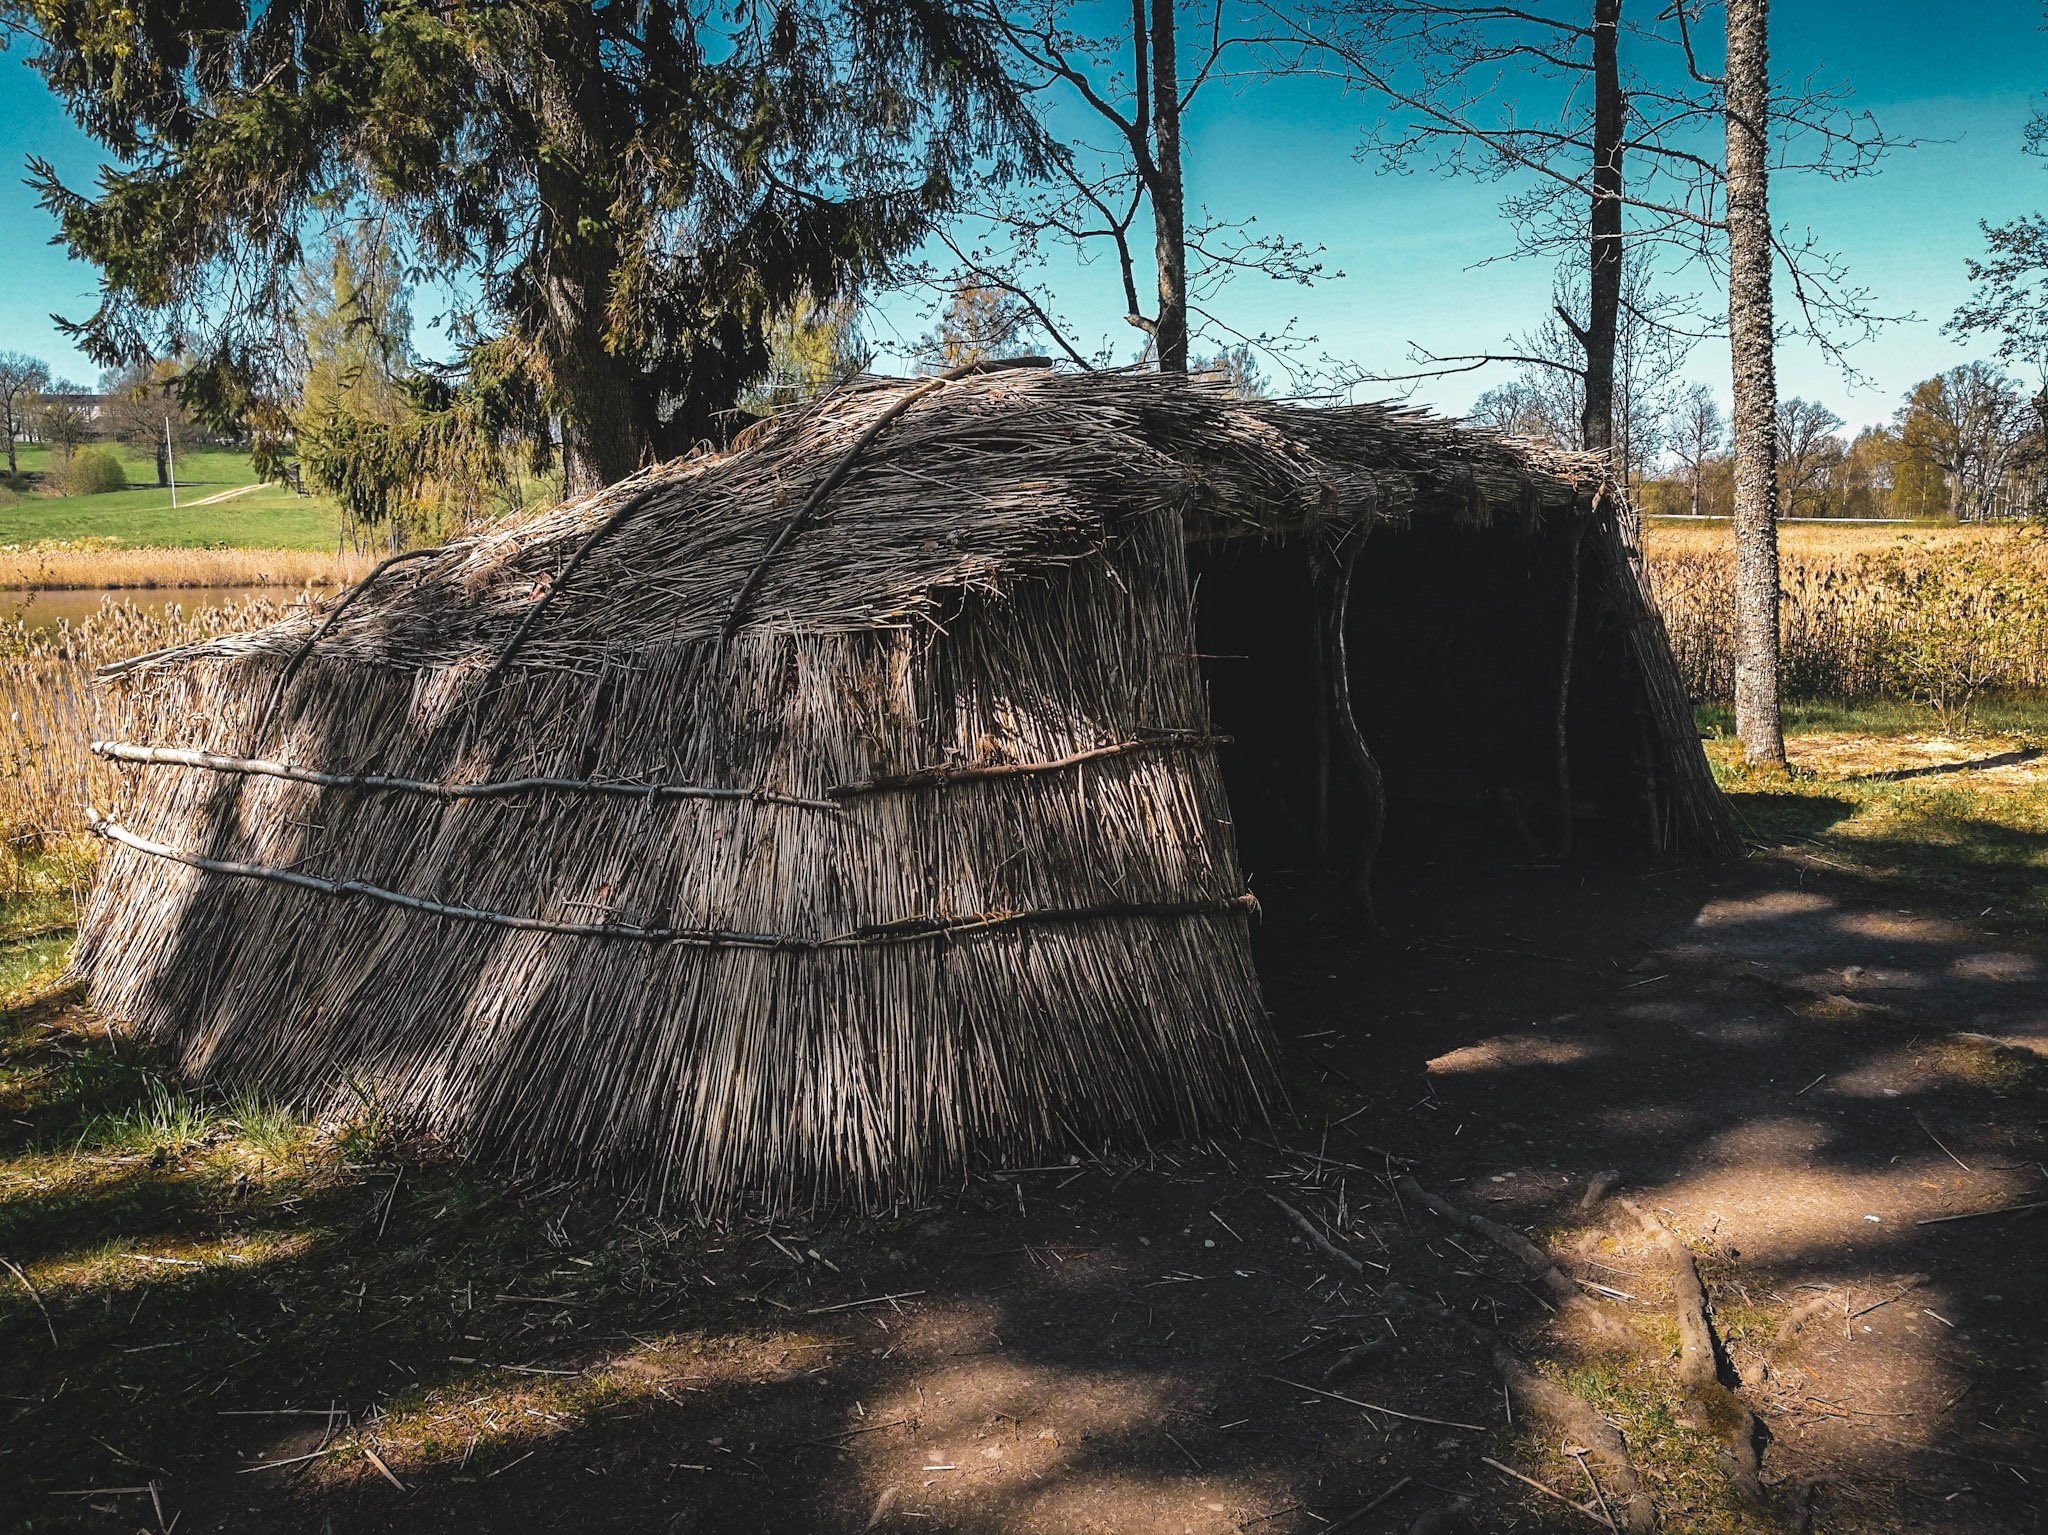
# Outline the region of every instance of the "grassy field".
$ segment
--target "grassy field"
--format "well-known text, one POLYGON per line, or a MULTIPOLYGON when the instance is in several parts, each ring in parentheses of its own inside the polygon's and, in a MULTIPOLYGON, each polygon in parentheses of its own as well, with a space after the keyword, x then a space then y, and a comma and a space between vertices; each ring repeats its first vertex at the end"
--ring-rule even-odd
MULTIPOLYGON (((179 509, 171 509, 171 491, 156 487, 154 461, 117 445, 106 445, 121 458, 133 489, 86 496, 45 496, 32 490, 18 495, 0 491, 0 545, 87 539, 110 539, 127 546, 161 548, 229 547, 298 550, 333 549, 337 514, 332 500, 319 496, 300 497, 284 486, 269 486, 199 508, 188 503, 259 482, 246 453, 215 449, 195 449, 177 459, 179 509)), ((23 473, 40 474, 48 467, 48 448, 43 445, 23 445, 19 455, 23 473)))
POLYGON ((1732 711, 1716 707, 1699 711, 1710 760, 1754 842, 1850 873, 1918 905, 2035 932, 2048 920, 2048 698, 1985 701, 1976 712, 1976 729, 1954 736, 1933 728, 1926 711, 1905 703, 1788 705, 1785 718, 1791 772, 1746 767, 1732 734, 1732 711))

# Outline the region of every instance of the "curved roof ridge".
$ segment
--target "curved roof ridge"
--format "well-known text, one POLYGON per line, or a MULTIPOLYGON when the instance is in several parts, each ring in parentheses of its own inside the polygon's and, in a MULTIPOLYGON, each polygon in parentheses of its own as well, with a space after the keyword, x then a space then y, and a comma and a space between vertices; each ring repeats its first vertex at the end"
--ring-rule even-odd
POLYGON ((1457 516, 1577 504, 1601 478, 1600 463, 1388 403, 1316 407, 1238 398, 1220 383, 1136 371, 1091 374, 1018 367, 948 380, 865 382, 748 429, 731 448, 651 467, 614 485, 414 558, 317 615, 297 615, 269 628, 147 658, 155 666, 184 654, 297 653, 320 624, 319 651, 386 665, 438 665, 494 656, 517 635, 519 664, 577 668, 620 652, 700 641, 721 632, 740 594, 749 593, 744 629, 844 630, 898 625, 934 612, 949 591, 998 585, 1090 554, 1130 518, 1167 510, 1199 516, 1207 527, 1283 531, 1334 516, 1404 517, 1436 504, 1457 516), (815 506, 813 494, 838 471, 844 478, 815 506), (778 544, 799 511, 805 524, 778 544), (893 410, 885 432, 862 438, 893 410))

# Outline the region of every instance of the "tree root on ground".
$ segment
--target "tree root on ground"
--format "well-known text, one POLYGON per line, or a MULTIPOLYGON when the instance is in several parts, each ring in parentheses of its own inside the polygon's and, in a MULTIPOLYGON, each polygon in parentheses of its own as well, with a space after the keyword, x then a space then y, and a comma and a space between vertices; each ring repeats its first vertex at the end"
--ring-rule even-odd
POLYGON ((1447 1324, 1483 1348, 1514 1402, 1527 1414, 1548 1423, 1552 1430, 1583 1446, 1608 1475, 1608 1486, 1622 1529, 1630 1535, 1649 1535, 1658 1528, 1654 1504, 1635 1469, 1622 1436, 1596 1409, 1566 1388, 1533 1372, 1493 1333, 1396 1283, 1388 1283, 1381 1294, 1390 1305, 1427 1316, 1447 1324))
POLYGON ((1624 1200, 1623 1205, 1638 1221, 1644 1234, 1660 1252, 1666 1265, 1680 1341, 1677 1369, 1679 1383, 1700 1412, 1718 1442, 1717 1455, 1730 1482, 1742 1498, 1754 1507, 1764 1507, 1767 1499, 1761 1482, 1761 1445, 1768 1433, 1761 1419, 1730 1389, 1731 1372, 1713 1329, 1709 1302, 1692 1253, 1671 1229, 1646 1210, 1624 1200))
POLYGON ((1403 1177, 1398 1186, 1403 1196, 1426 1208, 1453 1225, 1460 1226, 1511 1254, 1521 1263, 1527 1276, 1542 1288, 1561 1315, 1580 1322, 1609 1345, 1639 1349, 1643 1340, 1628 1322, 1585 1294, 1535 1242, 1509 1226, 1470 1212, 1424 1189, 1412 1178, 1403 1177))

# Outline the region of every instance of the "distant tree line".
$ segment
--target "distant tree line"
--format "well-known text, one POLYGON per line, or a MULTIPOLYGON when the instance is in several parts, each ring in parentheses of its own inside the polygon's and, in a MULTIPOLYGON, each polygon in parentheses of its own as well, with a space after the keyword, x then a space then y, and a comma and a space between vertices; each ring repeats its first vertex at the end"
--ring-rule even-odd
MULTIPOLYGON (((2048 515, 2048 452, 2043 428, 2048 398, 2032 393, 1995 366, 1979 360, 1954 367, 1913 387, 1888 422, 1846 434, 1842 418, 1824 404, 1796 397, 1780 400, 1776 413, 1776 454, 1780 516, 1882 519, 1952 518, 1970 523, 2048 515)), ((1696 385, 1677 399, 1659 427, 1665 456, 1638 489, 1644 510, 1651 515, 1732 516, 1733 472, 1724 417, 1711 391, 1696 385)))

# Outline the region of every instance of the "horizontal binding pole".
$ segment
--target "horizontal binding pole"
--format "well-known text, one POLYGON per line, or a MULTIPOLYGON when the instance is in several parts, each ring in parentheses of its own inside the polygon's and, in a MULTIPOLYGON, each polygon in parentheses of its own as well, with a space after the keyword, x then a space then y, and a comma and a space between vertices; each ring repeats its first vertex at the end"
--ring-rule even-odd
POLYGON ((182 766, 224 773, 266 776, 329 787, 389 790, 452 800, 492 798, 532 792, 571 792, 634 798, 689 798, 751 801, 825 810, 839 809, 834 801, 786 795, 764 790, 672 784, 651 784, 538 777, 472 784, 449 784, 380 775, 334 774, 269 760, 230 757, 184 748, 145 747, 121 742, 91 742, 91 751, 112 760, 135 763, 182 766))
POLYGON ((1107 758, 1141 752, 1230 744, 1230 736, 1189 732, 1173 732, 1093 748, 1058 759, 969 766, 937 766, 832 787, 825 792, 835 800, 870 794, 973 781, 1031 775, 1056 771, 1107 758))
POLYGON ((955 918, 913 917, 822 938, 806 938, 704 928, 648 927, 623 923, 578 923, 515 915, 434 901, 355 880, 335 881, 293 870, 203 857, 143 837, 87 807, 92 832, 137 852, 215 874, 283 884, 332 896, 368 899, 431 915, 525 931, 685 945, 807 951, 937 939, 1017 925, 1151 916, 1166 917, 1255 912, 1257 899, 1248 892, 1236 896, 1178 903, 1123 903, 1090 907, 983 913, 955 918))

